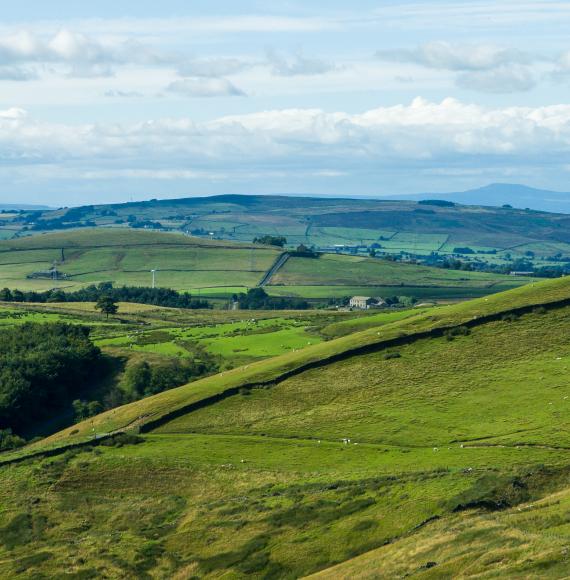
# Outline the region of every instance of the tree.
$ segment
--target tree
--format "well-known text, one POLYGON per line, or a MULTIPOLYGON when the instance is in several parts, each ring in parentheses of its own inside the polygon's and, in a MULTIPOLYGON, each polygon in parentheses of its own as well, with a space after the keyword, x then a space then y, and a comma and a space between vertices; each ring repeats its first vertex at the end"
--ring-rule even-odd
POLYGON ((287 242, 286 238, 282 236, 277 236, 265 235, 263 236, 254 238, 253 243, 258 244, 270 245, 278 247, 284 247, 287 242))
POLYGON ((107 295, 102 295, 97 301, 95 308, 99 310, 105 315, 108 320, 109 315, 116 314, 118 310, 118 306, 112 297, 107 295))
POLYGON ((0 291, 0 301, 11 301, 12 299, 12 293, 9 288, 5 288, 0 291))

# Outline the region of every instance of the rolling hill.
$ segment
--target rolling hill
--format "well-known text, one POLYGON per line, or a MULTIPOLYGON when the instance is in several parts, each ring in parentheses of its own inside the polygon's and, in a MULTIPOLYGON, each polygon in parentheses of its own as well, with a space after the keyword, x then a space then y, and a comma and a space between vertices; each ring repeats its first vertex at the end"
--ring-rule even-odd
MULTIPOLYGON (((260 284, 282 253, 280 248, 250 243, 207 239, 176 234, 133 229, 101 228, 80 229, 28 237, 0 242, 0 270, 1 286, 21 290, 76 289, 92 284, 112 281, 115 285, 150 286, 153 280, 150 270, 156 269, 156 285, 194 293, 207 297, 229 297, 235 292, 243 292, 260 284), (57 263, 58 279, 54 280, 50 270, 57 263)), ((269 294, 324 299, 355 294, 378 295, 405 295, 433 299, 463 298, 484 295, 528 283, 529 278, 471 272, 463 272, 347 255, 323 255, 318 259, 291 257, 268 281, 266 288, 269 294)))
POLYGON ((561 578, 567 576, 568 494, 570 487, 570 431, 566 406, 570 404, 567 376, 570 353, 567 330, 570 307, 570 279, 561 278, 426 312, 213 376, 113 410, 1 458, 0 573, 36 576, 47 570, 84 576, 289 578, 318 573, 327 578, 386 577, 415 574, 420 577, 495 576, 561 578))
MULTIPOLYGON (((534 252, 536 261, 570 254, 570 216, 516 208, 458 205, 450 201, 435 203, 425 200, 389 200, 294 197, 270 195, 223 195, 211 197, 202 197, 65 208, 16 217, 16 224, 6 220, 5 235, 14 235, 19 227, 19 235, 90 225, 120 228, 151 228, 190 233, 197 236, 247 242, 264 235, 284 236, 291 247, 301 243, 319 248, 331 248, 335 246, 368 247, 374 244, 380 252, 396 254, 402 252, 428 256, 433 252, 445 255, 460 253, 466 247, 486 261, 506 259, 506 255, 525 256, 527 252, 534 252)), ((489 189, 488 195, 457 194, 457 200, 480 204, 493 202, 497 187, 489 189)))

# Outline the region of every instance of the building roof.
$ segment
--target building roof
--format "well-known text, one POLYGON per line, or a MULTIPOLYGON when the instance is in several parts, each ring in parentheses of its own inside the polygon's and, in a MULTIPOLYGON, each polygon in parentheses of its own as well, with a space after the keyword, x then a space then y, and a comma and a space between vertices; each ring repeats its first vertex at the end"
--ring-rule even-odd
POLYGON ((353 300, 371 300, 372 298, 373 297, 365 296, 354 296, 350 299, 353 300))

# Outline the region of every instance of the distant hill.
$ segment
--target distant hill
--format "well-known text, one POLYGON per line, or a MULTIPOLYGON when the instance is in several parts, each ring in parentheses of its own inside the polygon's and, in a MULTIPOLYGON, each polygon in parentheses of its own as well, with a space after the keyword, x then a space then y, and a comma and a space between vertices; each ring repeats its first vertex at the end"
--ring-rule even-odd
POLYGON ((476 189, 460 192, 440 194, 425 194, 412 196, 412 199, 434 198, 448 200, 467 205, 500 206, 507 204, 515 208, 528 208, 534 210, 559 213, 570 213, 570 192, 562 192, 539 189, 518 184, 500 183, 495 183, 476 189))
POLYGON ((302 244, 319 252, 343 252, 366 257, 370 254, 395 256, 404 260, 426 260, 428 265, 451 256, 472 263, 478 270, 483 263, 507 271, 525 271, 544 268, 570 269, 570 214, 552 213, 513 206, 531 206, 531 202, 517 203, 508 195, 497 199, 494 191, 502 190, 507 186, 491 186, 483 190, 446 195, 426 194, 415 199, 362 199, 264 195, 227 195, 147 201, 108 205, 91 205, 47 211, 39 215, 32 212, 5 219, 0 228, 0 237, 9 238, 58 231, 101 227, 121 231, 154 231, 183 233, 198 238, 250 243, 265 236, 286 238, 286 247, 292 249, 302 244), (466 202, 472 199, 481 204, 502 201, 501 206, 460 204, 453 200, 460 198, 466 202))
MULTIPOLYGON (((77 229, 4 241, 0 241, 0 276, 2 287, 30 291, 46 291, 55 287, 71 291, 93 284, 111 282, 118 286, 150 286, 152 279, 151 270, 155 270, 155 285, 209 297, 226 298, 260 284, 281 255, 282 249, 265 245, 210 239, 137 229, 100 227, 77 229)), ((297 256, 291 258, 267 280, 266 290, 272 295, 302 297, 318 300, 357 294, 388 296, 411 296, 424 299, 438 299, 465 298, 489 294, 528 283, 531 279, 492 273, 459 271, 346 255, 325 255, 319 259, 297 256)))

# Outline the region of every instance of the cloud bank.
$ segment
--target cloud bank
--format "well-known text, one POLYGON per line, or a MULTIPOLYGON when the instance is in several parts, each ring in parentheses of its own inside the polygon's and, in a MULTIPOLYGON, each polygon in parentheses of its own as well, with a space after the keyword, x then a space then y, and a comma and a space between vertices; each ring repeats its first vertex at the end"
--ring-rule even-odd
POLYGON ((187 118, 162 119, 130 124, 96 124, 74 125, 44 123, 33 119, 18 107, 0 111, 0 173, 9 174, 24 167, 28 180, 43 179, 47 167, 51 177, 95 179, 112 176, 126 179, 139 175, 146 177, 188 179, 210 175, 230 179, 237 171, 261 176, 266 172, 289 172, 291 168, 322 175, 349 175, 353 172, 379 173, 397 170, 403 171, 445 168, 466 172, 488 168, 540 166, 549 171, 557 167, 564 172, 570 152, 570 106, 487 108, 450 99, 435 103, 417 97, 411 104, 377 108, 357 115, 341 112, 330 113, 317 109, 288 109, 225 117, 199 124, 187 118))

